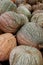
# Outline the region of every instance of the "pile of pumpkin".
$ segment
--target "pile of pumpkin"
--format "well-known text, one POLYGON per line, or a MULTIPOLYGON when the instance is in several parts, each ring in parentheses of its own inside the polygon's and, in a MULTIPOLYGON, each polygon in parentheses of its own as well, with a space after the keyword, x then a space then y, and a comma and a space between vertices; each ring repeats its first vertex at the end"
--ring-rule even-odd
POLYGON ((9 65, 43 65, 43 56, 42 58, 43 53, 42 55, 43 51, 43 0, 0 0, 0 62, 5 62, 3 61, 9 60, 9 65), (41 53, 40 49, 41 51, 42 49, 42 53, 41 53))

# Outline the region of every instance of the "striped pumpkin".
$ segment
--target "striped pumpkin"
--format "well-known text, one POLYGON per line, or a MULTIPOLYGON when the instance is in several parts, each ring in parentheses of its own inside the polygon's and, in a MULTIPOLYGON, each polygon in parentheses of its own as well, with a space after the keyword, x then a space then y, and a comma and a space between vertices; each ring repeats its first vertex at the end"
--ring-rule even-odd
POLYGON ((6 12, 0 16, 0 29, 4 32, 8 32, 6 33, 10 32, 15 34, 16 32, 16 30, 17 32, 19 28, 27 22, 28 22, 28 18, 22 14, 18 14, 14 12, 10 11, 8 12, 6 12))
POLYGON ((27 46, 22 46, 24 45, 20 46, 19 46, 13 49, 10 55, 10 60, 9 58, 10 64, 11 65, 42 65, 42 56, 40 52, 40 51, 35 48, 27 46))
POLYGON ((36 47, 40 49, 43 48, 43 32, 42 28, 35 23, 33 22, 25 24, 18 32, 17 35, 17 40, 19 45, 26 45, 36 47))
POLYGON ((0 61, 4 61, 9 59, 9 56, 11 51, 15 46, 16 48, 17 43, 16 45, 16 40, 14 36, 10 33, 7 33, 0 35, 0 61))
POLYGON ((43 13, 38 13, 34 15, 33 15, 31 19, 31 22, 34 22, 41 26, 43 29, 43 13))
POLYGON ((3 0, 0 5, 0 14, 1 14, 7 11, 16 11, 17 6, 11 1, 9 0, 4 0, 6 1, 3 0))
POLYGON ((17 8, 17 13, 22 14, 23 14, 29 18, 31 17, 31 12, 24 6, 22 5, 17 8))

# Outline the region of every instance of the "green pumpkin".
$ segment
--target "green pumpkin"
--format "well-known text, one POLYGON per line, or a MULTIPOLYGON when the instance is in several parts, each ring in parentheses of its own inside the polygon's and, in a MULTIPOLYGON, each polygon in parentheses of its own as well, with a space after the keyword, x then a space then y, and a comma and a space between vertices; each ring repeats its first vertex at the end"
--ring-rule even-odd
POLYGON ((22 5, 17 8, 17 13, 22 14, 23 14, 29 18, 31 17, 31 12, 24 6, 22 5))
POLYGON ((7 11, 9 12, 6 12, 0 16, 0 28, 3 32, 7 32, 8 34, 8 32, 16 34, 14 33, 23 25, 27 22, 28 22, 28 21, 27 17, 22 14, 18 14, 14 12, 11 11, 7 11))
POLYGON ((41 45, 43 49, 43 31, 41 27, 35 23, 33 22, 29 22, 31 23, 27 23, 18 31, 17 36, 17 40, 19 45, 25 45, 32 46, 36 47, 40 49, 39 45, 40 47, 41 45))
POLYGON ((19 46, 13 49, 10 54, 10 60, 9 58, 10 64, 11 65, 42 65, 42 56, 40 52, 40 51, 35 48, 27 46, 22 45, 20 46, 19 46))
POLYGON ((7 11, 16 11, 17 6, 11 1, 9 0, 4 0, 6 1, 3 0, 0 5, 0 14, 1 14, 7 11))
POLYGON ((33 15, 31 19, 31 22, 34 22, 38 24, 42 27, 43 27, 43 13, 38 13, 34 15, 33 15))

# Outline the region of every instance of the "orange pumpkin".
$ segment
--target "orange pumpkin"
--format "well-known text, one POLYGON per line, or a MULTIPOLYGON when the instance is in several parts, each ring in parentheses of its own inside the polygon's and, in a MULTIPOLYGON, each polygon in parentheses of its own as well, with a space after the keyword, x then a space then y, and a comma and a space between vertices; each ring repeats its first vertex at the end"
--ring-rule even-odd
POLYGON ((9 56, 11 51, 15 46, 16 48, 17 43, 16 45, 16 40, 14 36, 10 33, 7 33, 0 35, 0 61, 4 61, 9 59, 9 56))

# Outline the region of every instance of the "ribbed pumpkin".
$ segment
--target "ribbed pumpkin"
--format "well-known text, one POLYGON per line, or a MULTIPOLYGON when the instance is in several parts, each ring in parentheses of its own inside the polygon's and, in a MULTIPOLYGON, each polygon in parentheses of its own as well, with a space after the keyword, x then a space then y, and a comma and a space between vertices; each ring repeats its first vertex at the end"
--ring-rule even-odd
POLYGON ((22 3, 24 3, 25 5, 26 1, 27 0, 12 0, 17 6, 21 4, 22 3))
POLYGON ((15 48, 14 48, 11 53, 10 56, 10 60, 9 58, 10 64, 11 65, 42 65, 42 56, 40 52, 40 51, 35 48, 27 46, 19 46, 15 48))
POLYGON ((32 16, 34 17, 31 18, 31 22, 35 22, 41 26, 42 28, 43 26, 43 13, 38 13, 32 16))
POLYGON ((15 34, 16 31, 23 25, 27 22, 28 22, 28 21, 27 17, 22 14, 18 14, 14 12, 8 11, 10 12, 6 12, 0 16, 0 29, 4 32, 10 32, 15 34))
POLYGON ((38 0, 27 0, 28 3, 32 5, 38 2, 38 0))
POLYGON ((43 10, 37 10, 33 12, 32 15, 34 15, 38 13, 41 14, 39 13, 43 13, 43 10))
POLYGON ((22 5, 17 8, 17 13, 26 15, 29 19, 31 16, 31 12, 24 6, 22 5))
POLYGON ((27 45, 36 47, 40 49, 41 48, 43 48, 43 32, 42 28, 35 23, 33 22, 29 23, 28 23, 23 26, 20 30, 19 32, 18 30, 17 36, 17 40, 19 45, 27 45))
POLYGON ((31 5, 26 3, 27 4, 21 4, 18 6, 24 6, 29 10, 31 11, 32 10, 32 6, 31 5))
POLYGON ((16 48, 17 43, 16 45, 16 38, 10 33, 6 33, 1 35, 0 36, 0 61, 8 60, 9 59, 9 55, 11 51, 15 46, 16 48))
POLYGON ((32 9, 33 11, 38 10, 43 10, 43 3, 38 2, 37 4, 32 6, 32 9))
POLYGON ((7 11, 16 11, 17 6, 11 1, 9 0, 4 0, 6 1, 3 0, 0 5, 0 14, 1 14, 7 11))

